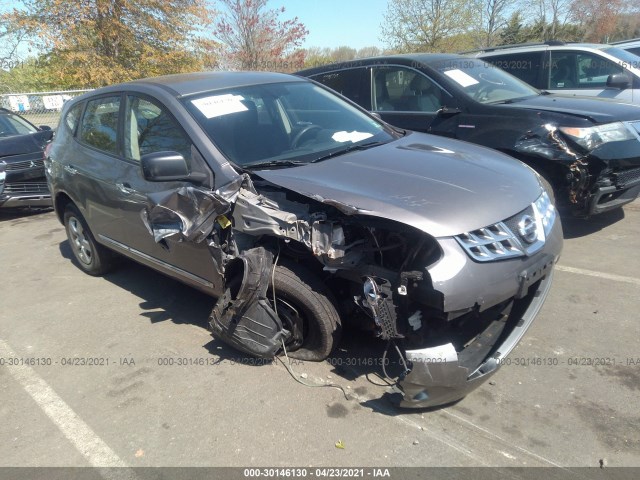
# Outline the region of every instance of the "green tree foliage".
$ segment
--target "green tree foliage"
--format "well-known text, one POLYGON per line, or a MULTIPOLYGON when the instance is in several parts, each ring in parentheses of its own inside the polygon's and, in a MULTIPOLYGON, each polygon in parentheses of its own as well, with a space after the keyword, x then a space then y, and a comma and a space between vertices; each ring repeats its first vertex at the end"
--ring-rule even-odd
POLYGON ((297 17, 287 20, 280 20, 281 15, 285 13, 285 8, 267 9, 268 0, 218 0, 222 7, 221 15, 215 26, 214 35, 223 45, 225 62, 222 67, 249 70, 293 71, 301 68, 304 62, 304 52, 299 48, 309 32, 297 17))
POLYGON ((474 1, 470 4, 465 0, 389 0, 387 8, 381 28, 382 33, 390 48, 405 52, 446 52, 455 51, 456 46, 452 46, 449 42, 449 38, 469 32, 473 28, 474 20, 474 1))
POLYGON ((149 76, 198 70, 212 64, 211 54, 214 45, 197 35, 199 27, 210 23, 210 12, 205 0, 86 0, 79 2, 64 0, 24 0, 23 5, 0 17, 0 22, 13 36, 28 40, 32 49, 41 53, 41 62, 48 70, 53 81, 61 88, 73 88, 96 87, 149 76))

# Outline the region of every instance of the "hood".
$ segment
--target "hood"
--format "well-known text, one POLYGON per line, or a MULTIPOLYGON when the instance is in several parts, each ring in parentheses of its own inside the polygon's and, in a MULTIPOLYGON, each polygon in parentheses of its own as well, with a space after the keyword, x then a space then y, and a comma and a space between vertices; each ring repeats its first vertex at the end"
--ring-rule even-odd
POLYGON ((294 167, 254 172, 265 180, 309 197, 355 212, 405 223, 436 237, 452 236, 501 221, 519 212, 535 201, 541 193, 541 185, 535 173, 521 162, 496 151, 468 143, 420 133, 409 133, 405 137, 387 144, 361 151, 355 151, 317 163, 294 167))
POLYGON ((4 157, 42 151, 47 142, 53 137, 53 130, 45 130, 33 133, 0 138, 0 157, 4 157))
POLYGON ((613 100, 588 97, 556 95, 554 94, 548 94, 517 100, 513 103, 500 105, 501 107, 518 109, 523 108, 537 110, 541 110, 585 118, 596 123, 608 123, 618 121, 640 120, 640 106, 623 103, 613 100))

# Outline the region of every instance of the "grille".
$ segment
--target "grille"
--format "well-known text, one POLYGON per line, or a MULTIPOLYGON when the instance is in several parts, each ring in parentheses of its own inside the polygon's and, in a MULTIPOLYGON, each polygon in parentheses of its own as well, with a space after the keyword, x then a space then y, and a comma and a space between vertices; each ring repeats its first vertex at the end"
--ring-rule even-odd
POLYGON ((613 173, 616 180, 616 186, 623 187, 628 184, 640 180, 640 168, 634 168, 632 169, 624 170, 619 172, 613 173))
POLYGON ((485 227, 461 234, 455 237, 458 242, 474 260, 484 262, 505 259, 533 254, 543 247, 545 242, 544 236, 540 234, 544 227, 539 215, 534 210, 533 206, 531 205, 517 214, 501 222, 485 227), (518 223, 527 215, 534 219, 537 236, 532 242, 526 240, 519 232, 518 223))
POLYGON ((498 223, 456 236, 457 240, 465 250, 470 253, 473 258, 480 261, 489 261, 499 259, 515 257, 522 255, 522 250, 519 242, 516 237, 503 221, 498 223))
POLYGON ((37 160, 28 160, 16 162, 6 163, 5 171, 9 172, 10 171, 26 170, 29 169, 42 168, 44 167, 44 163, 42 159, 37 160))
POLYGON ((14 182, 5 184, 4 188, 2 192, 2 196, 27 195, 49 195, 48 187, 46 182, 14 182))
POLYGON ((519 229, 518 225, 520 221, 524 215, 528 215, 534 219, 534 214, 533 207, 530 205, 529 207, 504 221, 505 224, 509 229, 524 245, 529 244, 524 239, 519 233, 519 229))

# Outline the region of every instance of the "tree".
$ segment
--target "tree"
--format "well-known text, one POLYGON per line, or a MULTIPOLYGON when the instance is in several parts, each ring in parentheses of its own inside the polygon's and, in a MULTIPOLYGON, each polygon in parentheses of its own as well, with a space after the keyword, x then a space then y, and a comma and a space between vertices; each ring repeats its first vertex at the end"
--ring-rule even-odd
POLYGON ((382 54, 381 49, 375 46, 368 46, 370 47, 365 47, 361 48, 358 50, 355 58, 362 58, 373 57, 378 56, 382 54))
POLYGON ((534 18, 533 25, 537 25, 542 27, 541 41, 560 39, 563 28, 569 21, 571 17, 571 9, 572 5, 575 0, 538 0, 532 3, 532 7, 534 10, 534 18))
POLYGON ((519 11, 514 11, 505 26, 501 31, 499 35, 499 45, 511 45, 525 42, 525 37, 524 26, 522 16, 519 11))
POLYGON ((504 15, 505 10, 509 3, 508 0, 483 0, 480 12, 480 22, 482 37, 480 47, 490 47, 496 45, 498 41, 498 31, 504 27, 506 23, 504 15))
POLYGON ((56 73, 59 84, 66 87, 95 87, 148 76, 197 70, 205 66, 211 45, 196 35, 197 27, 209 23, 209 10, 204 0, 84 0, 80 2, 71 2, 64 0, 23 0, 23 8, 16 8, 0 17, 0 23, 13 26, 14 34, 22 34, 36 51, 41 51, 52 71, 56 73))
POLYGON ((472 28, 474 9, 464 0, 389 0, 381 29, 383 37, 387 40, 390 47, 400 51, 409 52, 421 51, 436 52, 452 51, 452 47, 447 41, 448 37, 463 34, 472 28))
POLYGON ((228 68, 237 68, 245 70, 269 70, 292 71, 302 67, 304 63, 304 51, 299 48, 308 34, 308 30, 297 18, 281 21, 280 17, 285 11, 284 7, 276 9, 267 9, 268 0, 219 0, 224 9, 215 27, 214 35, 223 45, 228 68))

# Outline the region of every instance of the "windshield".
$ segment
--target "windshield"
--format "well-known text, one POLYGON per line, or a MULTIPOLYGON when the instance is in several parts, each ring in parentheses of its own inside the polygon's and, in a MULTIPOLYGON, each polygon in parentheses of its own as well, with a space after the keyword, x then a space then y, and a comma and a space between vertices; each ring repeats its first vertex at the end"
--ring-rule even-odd
POLYGON ((38 129, 18 116, 11 114, 2 114, 0 117, 0 138, 5 137, 34 133, 38 131, 38 129))
POLYGON ((232 162, 241 167, 276 166, 288 166, 316 161, 356 149, 388 142, 394 139, 393 133, 380 123, 328 91, 309 82, 290 82, 242 87, 212 92, 183 100, 184 104, 216 145, 232 162))
POLYGON ((507 103, 519 99, 539 95, 539 91, 499 68, 491 64, 478 59, 467 59, 461 58, 435 62, 431 66, 447 77, 463 90, 466 95, 476 101, 484 104, 497 103, 507 103))
POLYGON ((627 68, 630 67, 640 69, 640 57, 626 50, 614 47, 602 49, 602 51, 620 60, 622 65, 627 68))

